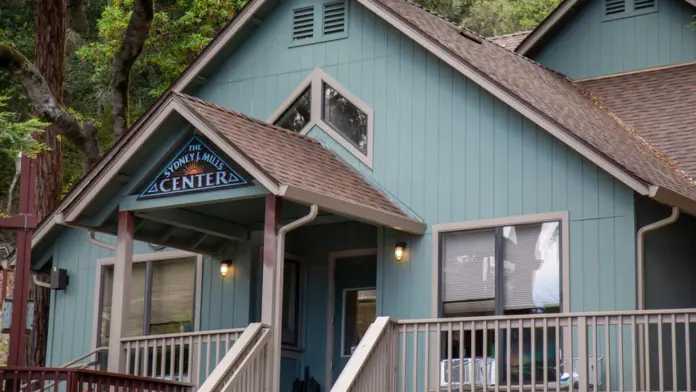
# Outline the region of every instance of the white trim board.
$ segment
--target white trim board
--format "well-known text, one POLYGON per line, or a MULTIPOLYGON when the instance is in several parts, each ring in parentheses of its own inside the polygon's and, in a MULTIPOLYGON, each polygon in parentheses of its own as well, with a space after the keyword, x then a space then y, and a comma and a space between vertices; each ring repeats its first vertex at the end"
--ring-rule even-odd
MULTIPOLYGON (((333 344, 334 338, 333 323, 334 319, 333 315, 335 308, 334 304, 335 300, 335 268, 336 260, 341 259, 365 256, 373 256, 377 257, 378 253, 378 248, 365 248, 361 249, 356 249, 341 251, 330 252, 328 263, 328 279, 327 300, 328 298, 326 317, 326 329, 327 333, 326 348, 325 390, 330 390, 333 382, 333 371, 332 366, 334 350, 333 344)), ((379 281, 375 282, 378 286, 379 281)), ((379 295, 379 289, 376 294, 379 295)))
MULTIPOLYGON (((194 330, 198 331, 200 328, 201 308, 203 259, 203 255, 185 251, 171 251, 151 253, 134 254, 132 258, 133 263, 141 263, 151 261, 155 262, 160 261, 191 258, 196 258, 195 267, 196 275, 195 279, 194 318, 194 330)), ((91 347, 96 350, 99 333, 100 304, 101 296, 102 275, 103 267, 113 265, 115 261, 115 257, 101 258, 97 260, 93 309, 92 332, 91 347)))
POLYGON ((299 133, 305 136, 314 126, 318 126, 333 139, 372 170, 374 145, 374 112, 372 108, 320 68, 315 68, 293 91, 281 104, 266 121, 273 124, 286 112, 307 88, 311 87, 311 101, 310 120, 299 133), (367 155, 357 148, 332 126, 323 120, 322 107, 324 102, 322 88, 324 83, 331 87, 368 116, 367 155))

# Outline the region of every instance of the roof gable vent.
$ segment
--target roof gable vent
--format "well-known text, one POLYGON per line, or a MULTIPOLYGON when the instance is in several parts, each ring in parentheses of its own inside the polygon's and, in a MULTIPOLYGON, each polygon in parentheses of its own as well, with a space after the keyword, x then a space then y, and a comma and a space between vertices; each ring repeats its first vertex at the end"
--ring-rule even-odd
POLYGON ((315 15, 313 6, 309 7, 305 7, 296 9, 293 10, 292 21, 292 40, 297 41, 311 39, 314 37, 314 17, 315 15))
POLYGON ((342 0, 338 2, 327 3, 323 5, 323 23, 322 30, 324 35, 338 34, 345 33, 346 29, 346 2, 342 0))
POLYGON ((639 10, 650 9, 655 7, 655 0, 635 0, 634 5, 634 10, 638 11, 639 10))
MULTIPOLYGON (((613 15, 625 12, 626 10, 626 0, 605 0, 605 15, 613 15)), ((636 1, 642 1, 638 0, 636 1)), ((650 1, 652 0, 647 0, 650 1)))

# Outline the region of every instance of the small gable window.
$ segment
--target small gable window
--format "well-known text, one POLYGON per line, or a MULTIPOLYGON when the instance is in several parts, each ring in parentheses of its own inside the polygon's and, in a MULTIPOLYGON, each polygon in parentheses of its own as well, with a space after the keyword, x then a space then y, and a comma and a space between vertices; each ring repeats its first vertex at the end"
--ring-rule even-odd
POLYGON ((604 21, 634 16, 655 12, 657 11, 657 0, 604 0, 604 21))
POLYGON ((285 128, 297 133, 301 132, 310 121, 311 119, 311 90, 308 86, 304 91, 280 117, 276 122, 275 125, 285 128))
POLYGON ((323 88, 322 119, 336 130, 363 153, 367 154, 368 121, 368 117, 366 113, 361 110, 328 84, 324 83, 323 88))
POLYGON ((291 37, 290 47, 329 41, 347 37, 348 25, 348 5, 347 0, 341 0, 323 3, 319 6, 303 6, 292 10, 291 37))
POLYGON ((315 69, 295 90, 287 101, 278 108, 268 121, 280 127, 302 134, 308 134, 314 126, 318 126, 323 131, 370 168, 372 167, 372 151, 373 125, 374 117, 372 109, 320 69, 315 69))

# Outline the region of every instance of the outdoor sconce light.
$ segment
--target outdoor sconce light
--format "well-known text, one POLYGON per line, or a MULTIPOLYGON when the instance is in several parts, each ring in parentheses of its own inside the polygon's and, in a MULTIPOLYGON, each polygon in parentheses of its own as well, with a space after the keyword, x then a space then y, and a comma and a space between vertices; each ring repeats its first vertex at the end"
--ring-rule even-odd
POLYGON ((222 277, 226 277, 228 273, 231 266, 231 262, 229 261, 222 261, 220 265, 220 273, 222 277))
POLYGON ((399 243, 397 244, 396 244, 394 252, 396 260, 398 261, 402 261, 406 248, 406 244, 404 243, 399 243))

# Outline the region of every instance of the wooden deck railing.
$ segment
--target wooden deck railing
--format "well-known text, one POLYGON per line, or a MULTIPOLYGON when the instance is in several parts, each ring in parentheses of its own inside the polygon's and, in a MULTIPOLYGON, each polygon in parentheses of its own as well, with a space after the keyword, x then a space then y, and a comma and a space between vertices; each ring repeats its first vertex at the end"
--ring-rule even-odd
POLYGON ((20 367, 5 367, 0 369, 0 385, 3 392, 72 392, 95 391, 146 392, 189 392, 194 390, 192 385, 185 383, 119 374, 82 369, 70 368, 42 368, 20 367))
POLYGON ((159 335, 154 335, 122 338, 122 346, 126 353, 126 372, 131 375, 142 376, 187 382, 200 386, 234 344, 245 328, 205 331, 159 335))
POLYGON ((691 337, 696 331, 696 310, 659 310, 564 314, 389 321, 378 339, 370 341, 370 333, 380 319, 371 326, 333 388, 332 392, 364 391, 411 392, 488 390, 493 391, 559 391, 573 389, 581 391, 692 391, 692 374, 696 374, 696 357, 691 347, 691 337), (390 349, 395 362, 384 359, 390 349), (374 368, 381 368, 383 373, 375 372, 374 368))

